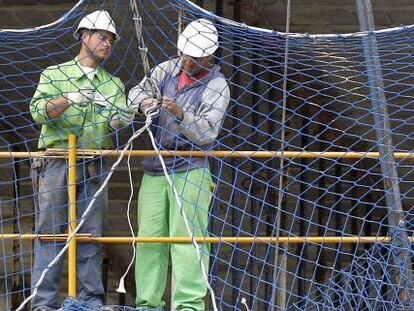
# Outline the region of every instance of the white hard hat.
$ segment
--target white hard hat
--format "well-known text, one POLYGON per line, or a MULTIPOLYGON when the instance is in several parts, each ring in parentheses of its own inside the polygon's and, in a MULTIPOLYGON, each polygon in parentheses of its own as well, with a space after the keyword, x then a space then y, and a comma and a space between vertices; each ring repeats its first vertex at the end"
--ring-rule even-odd
POLYGON ((115 35, 115 40, 119 39, 118 33, 117 35, 115 24, 107 11, 103 10, 97 10, 87 15, 80 21, 78 26, 74 33, 74 37, 78 40, 80 40, 80 30, 84 29, 93 30, 102 30, 110 32, 115 35))
POLYGON ((218 46, 218 33, 216 28, 210 20, 204 19, 198 19, 190 23, 179 36, 178 40, 177 45, 178 50, 182 53, 194 57, 203 57, 211 55, 217 50, 218 46))

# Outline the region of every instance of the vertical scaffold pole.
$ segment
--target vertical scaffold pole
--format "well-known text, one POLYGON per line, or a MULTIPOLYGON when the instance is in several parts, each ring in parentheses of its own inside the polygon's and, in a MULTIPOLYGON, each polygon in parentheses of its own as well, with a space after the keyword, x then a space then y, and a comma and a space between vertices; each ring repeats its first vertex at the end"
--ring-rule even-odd
POLYGON ((394 253, 397 275, 396 279, 398 295, 401 302, 413 304, 413 298, 411 259, 408 252, 410 246, 408 238, 404 215, 402 208, 397 172, 393 150, 392 137, 389 121, 379 56, 376 37, 373 32, 375 29, 371 0, 356 0, 359 22, 361 31, 369 31, 362 36, 362 41, 367 70, 369 86, 374 118, 374 124, 378 141, 379 157, 384 183, 384 187, 386 202, 388 209, 388 222, 390 227, 389 234, 391 238, 391 252, 394 253))
MULTIPOLYGON (((70 236, 76 227, 76 160, 76 141, 77 139, 75 135, 71 134, 68 140, 68 190, 69 206, 68 233, 70 236)), ((69 242, 68 257, 68 295, 71 297, 76 297, 77 292, 76 283, 77 278, 76 271, 76 236, 69 242)))
MULTIPOLYGON (((283 91, 282 112, 280 145, 281 154, 279 166, 279 191, 277 199, 276 226, 274 235, 277 240, 280 237, 281 227, 284 222, 282 219, 283 205, 286 201, 285 200, 284 192, 287 188, 287 184, 285 187, 285 169, 287 172, 289 163, 285 164, 284 152, 286 147, 287 101, 287 85, 289 70, 289 38, 290 28, 291 6, 291 0, 287 0, 286 7, 286 26, 285 31, 286 33, 284 55, 283 82, 283 91)), ((271 311, 278 310, 285 310, 287 299, 287 252, 289 245, 285 244, 275 243, 275 252, 273 278, 273 285, 271 301, 271 311)))

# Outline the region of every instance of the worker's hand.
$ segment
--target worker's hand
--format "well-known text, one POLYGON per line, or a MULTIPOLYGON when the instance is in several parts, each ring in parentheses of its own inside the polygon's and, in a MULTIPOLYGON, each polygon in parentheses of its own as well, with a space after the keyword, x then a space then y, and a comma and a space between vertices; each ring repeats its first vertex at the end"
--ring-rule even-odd
POLYGON ((183 113, 182 109, 172 98, 165 96, 163 96, 162 101, 162 107, 168 111, 179 120, 182 121, 183 119, 183 113))
POLYGON ((128 108, 124 109, 120 109, 118 113, 118 119, 121 126, 125 126, 128 125, 133 122, 134 118, 135 118, 136 110, 131 108, 128 108))
POLYGON ((149 97, 142 100, 140 107, 141 112, 146 116, 147 116, 150 114, 158 114, 159 110, 159 106, 158 101, 154 98, 149 97))
POLYGON ((95 93, 93 89, 91 88, 81 88, 76 91, 71 92, 67 93, 65 97, 67 98, 70 105, 88 106, 89 104, 93 102, 94 97, 95 93))

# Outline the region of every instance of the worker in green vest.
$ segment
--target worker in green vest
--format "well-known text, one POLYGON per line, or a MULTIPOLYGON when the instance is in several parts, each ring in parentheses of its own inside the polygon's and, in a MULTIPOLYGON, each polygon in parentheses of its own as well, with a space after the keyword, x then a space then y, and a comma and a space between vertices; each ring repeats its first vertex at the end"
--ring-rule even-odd
MULTIPOLYGON (((101 63, 110 56, 114 43, 120 38, 108 11, 98 10, 84 17, 80 22, 74 34, 81 43, 80 51, 76 58, 61 64, 50 66, 42 72, 37 89, 30 104, 30 111, 35 122, 41 126, 41 132, 38 144, 39 149, 44 150, 51 148, 67 148, 69 134, 75 134, 78 138, 78 148, 99 150, 113 148, 111 136, 113 131, 132 122, 135 113, 127 109, 123 83, 120 79, 110 74, 101 67, 101 63)), ((58 234, 66 232, 68 223, 67 171, 68 167, 66 159, 45 159, 43 162, 36 161, 36 168, 39 173, 38 208, 36 212, 36 222, 35 229, 37 234, 58 234)), ((35 257, 32 278, 32 290, 37 289, 37 293, 32 302, 32 310, 39 311, 57 310, 59 306, 58 299, 59 283, 63 262, 63 257, 47 272, 42 282, 37 284, 43 271, 56 256, 64 245, 36 240, 34 253, 35 257)), ((77 272, 79 292, 78 299, 91 307, 107 310, 103 305, 105 294, 101 278, 101 245, 97 243, 80 243, 77 247, 77 272)), ((78 221, 107 175, 107 170, 104 160, 102 157, 94 159, 82 159, 77 162, 77 178, 76 182, 77 212, 78 221)), ((105 188, 97 197, 91 210, 79 232, 89 233, 93 236, 101 236, 107 205, 107 189, 105 188)))

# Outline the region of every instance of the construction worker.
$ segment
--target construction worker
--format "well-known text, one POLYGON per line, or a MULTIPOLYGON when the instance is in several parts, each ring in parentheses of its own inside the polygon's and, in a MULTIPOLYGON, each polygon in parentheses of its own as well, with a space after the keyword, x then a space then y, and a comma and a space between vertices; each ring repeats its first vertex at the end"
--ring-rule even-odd
MULTIPOLYGON (((81 42, 81 48, 76 58, 67 62, 49 67, 42 72, 37 89, 30 104, 30 109, 33 119, 42 126, 38 144, 39 149, 44 150, 51 148, 68 148, 68 134, 76 134, 78 138, 78 148, 87 149, 109 149, 114 147, 110 136, 112 131, 132 122, 134 114, 127 110, 123 84, 120 79, 109 74, 99 65, 110 56, 112 47, 119 37, 112 19, 107 11, 100 10, 83 17, 74 33, 75 38, 81 42)), ((35 229, 37 234, 58 234, 66 232, 68 224, 67 165, 66 159, 47 159, 43 161, 35 161, 39 175, 38 206, 35 229)), ((58 297, 60 276, 62 272, 63 257, 59 259, 56 263, 46 274, 41 284, 37 285, 43 271, 63 247, 63 243, 35 240, 35 257, 32 278, 32 291, 37 286, 37 294, 32 301, 32 310, 42 311, 59 309, 58 297)), ((105 294, 101 278, 101 245, 97 243, 80 243, 77 247, 77 271, 79 294, 77 298, 88 306, 100 308, 104 302, 105 294)), ((78 160, 76 168, 77 172, 76 188, 77 206, 77 218, 81 216, 104 180, 107 171, 103 158, 78 160)), ((101 236, 107 205, 107 189, 105 188, 97 198, 91 210, 79 232, 89 233, 93 236, 101 236)))
MULTIPOLYGON (((207 19, 199 19, 190 23, 180 35, 176 44, 182 56, 167 61, 156 66, 151 73, 151 78, 162 93, 161 108, 156 99, 152 98, 145 79, 130 91, 128 100, 144 115, 152 114, 160 108, 157 120, 157 126, 153 128, 158 145, 163 149, 178 150, 209 150, 219 133, 229 101, 230 94, 228 85, 218 66, 214 64, 214 53, 218 47, 218 35, 216 27, 207 19)), ((195 247, 191 244, 142 243, 137 245, 136 270, 136 285, 137 289, 136 306, 139 310, 163 310, 164 305, 163 296, 166 284, 169 255, 172 261, 172 301, 174 310, 205 310, 204 298, 208 287, 202 273, 201 264, 208 270, 209 254, 209 244, 201 244, 202 264, 198 258, 195 247)), ((180 207, 165 177, 161 163, 157 157, 143 158, 142 164, 145 171, 140 188, 138 204, 138 237, 166 237, 189 236, 180 207)), ((208 212, 211 199, 212 179, 210 173, 208 159, 204 157, 183 157, 176 156, 164 158, 167 170, 180 197, 183 210, 193 236, 204 237, 208 235, 208 212)))

